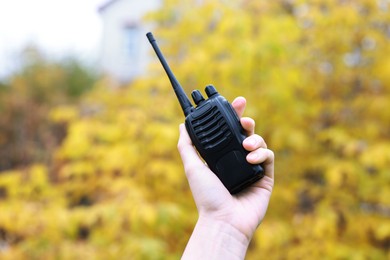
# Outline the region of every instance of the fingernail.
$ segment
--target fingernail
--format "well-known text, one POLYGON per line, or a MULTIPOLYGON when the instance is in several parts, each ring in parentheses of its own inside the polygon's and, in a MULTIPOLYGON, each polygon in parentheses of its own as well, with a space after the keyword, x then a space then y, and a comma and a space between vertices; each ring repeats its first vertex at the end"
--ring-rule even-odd
POLYGON ((257 160, 259 156, 255 153, 249 153, 247 156, 247 160, 253 161, 257 160))
POLYGON ((252 138, 248 138, 246 141, 247 144, 253 146, 257 145, 256 144, 256 140, 252 138))

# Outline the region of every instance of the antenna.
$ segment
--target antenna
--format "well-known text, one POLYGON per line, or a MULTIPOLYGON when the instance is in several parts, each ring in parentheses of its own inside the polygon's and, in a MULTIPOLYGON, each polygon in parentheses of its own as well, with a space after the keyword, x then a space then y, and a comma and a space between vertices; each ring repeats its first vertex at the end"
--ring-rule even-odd
POLYGON ((169 79, 181 106, 185 116, 187 116, 191 111, 193 107, 190 101, 185 93, 183 89, 174 75, 166 61, 162 53, 159 48, 153 35, 150 31, 146 35, 153 48, 161 63, 169 79))

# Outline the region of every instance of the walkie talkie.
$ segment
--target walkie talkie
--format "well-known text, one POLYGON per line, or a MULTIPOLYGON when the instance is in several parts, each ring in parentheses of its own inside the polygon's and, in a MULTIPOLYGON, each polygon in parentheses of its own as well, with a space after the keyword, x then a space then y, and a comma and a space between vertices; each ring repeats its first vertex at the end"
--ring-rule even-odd
POLYGON ((206 86, 205 91, 208 97, 207 101, 198 90, 193 90, 192 95, 196 107, 194 108, 181 86, 172 72, 157 44, 153 35, 150 31, 146 35, 167 74, 181 106, 185 116, 185 125, 193 144, 196 148, 209 167, 218 177, 232 195, 239 192, 264 176, 264 171, 261 165, 254 165, 247 162, 246 157, 248 153, 242 146, 243 140, 247 137, 237 114, 231 105, 224 97, 220 95, 212 85, 206 86))

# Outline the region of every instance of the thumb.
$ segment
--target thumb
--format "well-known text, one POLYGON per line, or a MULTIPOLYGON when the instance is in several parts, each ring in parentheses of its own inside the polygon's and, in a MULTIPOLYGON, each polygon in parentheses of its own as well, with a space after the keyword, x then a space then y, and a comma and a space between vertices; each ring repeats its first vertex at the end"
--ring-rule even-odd
POLYGON ((187 177, 190 177, 191 174, 195 174, 193 172, 200 169, 207 168, 199 156, 192 143, 184 124, 180 124, 179 128, 180 134, 177 146, 182 160, 187 177))
POLYGON ((180 134, 178 144, 177 146, 183 163, 186 176, 196 204, 199 210, 205 207, 208 207, 218 202, 222 203, 230 194, 217 177, 202 160, 192 144, 192 143, 184 124, 180 124, 180 134))

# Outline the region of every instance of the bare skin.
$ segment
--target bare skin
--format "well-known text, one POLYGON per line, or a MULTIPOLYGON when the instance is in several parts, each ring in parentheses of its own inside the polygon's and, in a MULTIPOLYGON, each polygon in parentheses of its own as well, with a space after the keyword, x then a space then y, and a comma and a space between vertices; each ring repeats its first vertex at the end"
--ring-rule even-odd
POLYGON ((243 147, 248 151, 247 162, 254 164, 261 163, 265 170, 265 176, 248 188, 238 194, 232 196, 216 176, 204 163, 193 146, 184 125, 180 124, 180 135, 178 143, 178 149, 182 159, 185 171, 199 214, 199 218, 183 255, 183 259, 244 259, 248 245, 255 231, 265 216, 274 184, 274 153, 268 149, 264 139, 260 136, 254 133, 255 121, 247 117, 242 117, 246 106, 246 100, 242 97, 238 97, 232 103, 248 136, 243 143, 243 147))

